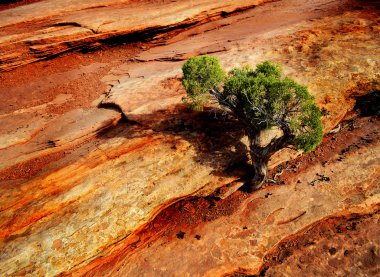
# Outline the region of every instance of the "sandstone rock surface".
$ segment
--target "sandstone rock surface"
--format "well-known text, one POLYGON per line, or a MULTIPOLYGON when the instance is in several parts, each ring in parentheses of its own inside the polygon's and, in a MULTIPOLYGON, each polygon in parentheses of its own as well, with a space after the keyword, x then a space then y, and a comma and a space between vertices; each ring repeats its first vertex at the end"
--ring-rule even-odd
POLYGON ((49 121, 36 130, 34 128, 35 133, 30 135, 24 130, 20 137, 16 137, 17 132, 0 137, 5 141, 3 149, 0 149, 2 157, 0 164, 0 170, 25 161, 30 160, 47 152, 50 153, 80 142, 95 136, 99 132, 116 125, 121 116, 118 112, 110 110, 100 109, 84 110, 74 110, 49 121))
MULTIPOLYGON (((378 135, 379 121, 361 122, 362 134, 355 133, 357 141, 373 141, 357 149, 345 138, 346 146, 356 149, 342 157, 333 152, 328 160, 315 163, 282 186, 268 187, 249 196, 245 195, 234 213, 195 227, 182 239, 161 237, 162 229, 147 242, 138 236, 162 210, 178 201, 192 197, 206 197, 223 186, 233 187, 247 176, 244 133, 235 119, 223 118, 210 108, 204 114, 187 111, 180 102, 184 92, 180 83, 180 68, 183 60, 194 54, 211 53, 218 56, 227 69, 247 63, 254 65, 266 59, 282 62, 286 73, 309 86, 320 106, 326 108, 325 131, 332 129, 353 106, 355 96, 379 88, 379 19, 373 7, 359 2, 361 10, 352 10, 353 1, 308 1, 292 0, 277 2, 180 32, 169 39, 166 44, 146 50, 114 68, 101 79, 110 87, 99 100, 99 108, 74 109, 51 117, 46 116, 45 108, 58 108, 70 95, 24 109, 1 114, 0 143, 0 248, 0 274, 16 276, 94 275, 131 276, 170 274, 217 275, 236 272, 255 273, 260 271, 265 257, 279 242, 332 215, 376 213, 379 202, 379 152, 378 135), (273 23, 272 19, 280 16, 288 20, 273 23)), ((51 10, 53 1, 42 1, 34 4, 0 12, 5 18, 1 31, 1 69, 6 70, 75 48, 82 48, 104 39, 132 32, 150 32, 213 19, 232 11, 261 3, 249 1, 201 1, 190 7, 189 1, 155 3, 160 10, 146 10, 146 2, 108 1, 83 1, 79 6, 69 1, 51 10), (50 10, 37 24, 32 18, 34 7, 50 10), (153 18, 141 23, 140 13, 153 18)), ((290 159, 289 153, 281 153, 272 160, 271 167, 290 159)), ((230 199, 243 193, 239 191, 225 199, 230 199)), ((95 64, 91 70, 96 70, 103 65, 95 64)))
POLYGON ((293 241, 284 241, 277 248, 285 247, 286 255, 281 250, 274 254, 280 256, 269 255, 268 259, 275 258, 280 262, 275 265, 268 267, 265 275, 270 276, 303 275, 323 275, 327 272, 339 275, 374 276, 378 274, 379 270, 379 260, 377 251, 379 243, 379 231, 377 227, 379 223, 379 212, 376 210, 367 214, 347 213, 331 217, 315 224, 308 230, 297 235, 293 241), (290 253, 291 257, 287 257, 290 253))
MULTIPOLYGON (((276 249, 278 244, 287 239, 291 242, 294 235, 301 235, 312 229, 315 224, 336 216, 378 214, 379 210, 379 143, 369 145, 346 129, 339 139, 343 144, 333 146, 337 152, 344 152, 344 159, 338 159, 334 156, 325 161, 329 166, 324 166, 317 160, 328 158, 320 155, 330 147, 326 147, 302 163, 304 167, 283 186, 270 186, 251 195, 240 197, 240 204, 230 212, 227 207, 215 208, 214 213, 212 208, 206 207, 205 218, 199 218, 199 223, 194 225, 192 213, 198 213, 198 206, 181 206, 182 212, 176 219, 169 219, 165 226, 157 235, 153 232, 153 240, 146 240, 145 235, 138 233, 128 240, 118 244, 104 257, 75 272, 79 274, 112 276, 116 275, 125 276, 166 276, 170 275, 181 276, 188 274, 194 276, 223 276, 230 273, 259 274, 267 255, 276 249)), ((365 117, 358 124, 359 133, 378 142, 379 134, 379 120, 369 123, 365 117)), ((372 229, 372 242, 376 248, 379 242, 376 238, 377 231, 372 229)), ((152 225, 161 225, 159 221, 152 221, 152 225)), ((331 141, 331 136, 324 141, 331 141)), ((232 197, 239 198, 238 194, 232 197)))
MULTIPOLYGON (((188 26, 239 10, 247 9, 272 0, 211 1, 207 0, 197 1, 142 1, 112 0, 82 1, 78 4, 74 1, 61 1, 57 4, 55 0, 48 0, 14 8, 9 10, 0 11, 0 72, 66 52, 70 50, 88 48, 99 46, 99 42, 116 37, 137 35, 141 37, 163 33, 178 26, 188 26)), ((123 39, 128 42, 128 38, 123 39)))
MULTIPOLYGON (((380 40, 378 29, 378 18, 375 13, 348 12, 340 15, 288 27, 281 27, 272 32, 261 35, 253 32, 248 27, 240 41, 235 41, 231 49, 216 55, 227 69, 245 64, 253 65, 268 59, 283 64, 284 72, 308 87, 318 103, 325 108, 327 115, 324 119, 325 130, 328 131, 335 127, 348 111, 352 109, 355 102, 354 98, 369 92, 380 89, 379 77, 380 51, 378 47, 380 40)), ((178 100, 183 94, 179 82, 181 64, 177 62, 165 62, 169 60, 177 60, 178 56, 189 57, 199 45, 195 43, 196 38, 191 37, 174 43, 149 50, 138 55, 139 61, 146 61, 141 64, 132 64, 121 69, 128 73, 128 78, 120 80, 110 91, 103 103, 111 103, 120 107, 126 116, 136 118, 138 113, 146 113, 146 107, 136 106, 133 99, 143 98, 143 92, 151 94, 157 93, 157 100, 161 97, 161 101, 152 105, 152 109, 161 109, 172 104, 176 92, 178 100), (190 44, 193 49, 186 49, 190 44), (140 96, 130 94, 137 92, 140 96)), ((210 47, 214 47, 215 40, 222 44, 228 44, 230 38, 216 32, 210 40, 206 38, 204 42, 210 47)), ((208 49, 203 43, 202 47, 208 49)))

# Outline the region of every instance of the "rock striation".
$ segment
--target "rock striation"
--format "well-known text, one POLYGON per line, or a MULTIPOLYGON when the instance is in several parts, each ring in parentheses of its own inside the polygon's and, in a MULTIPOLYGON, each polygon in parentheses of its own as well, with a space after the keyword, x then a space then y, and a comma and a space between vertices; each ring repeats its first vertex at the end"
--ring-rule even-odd
POLYGON ((16 67, 77 49, 90 48, 96 47, 106 40, 115 39, 123 35, 122 41, 128 42, 135 37, 142 38, 146 37, 151 38, 176 28, 193 25, 218 18, 233 12, 250 8, 273 0, 258 0, 252 1, 244 0, 234 1, 230 0, 221 2, 210 1, 153 1, 102 0, 92 1, 83 1, 79 4, 74 1, 61 1, 57 5, 56 1, 48 0, 14 8, 9 10, 0 11, 0 72, 10 70, 16 67))
MULTIPOLYGON (((117 274, 124 276, 150 275, 163 276, 171 275, 180 276, 188 274, 192 276, 222 276, 235 272, 251 275, 259 274, 267 254, 271 251, 275 251, 278 245, 286 238, 290 246, 295 235, 303 235, 313 228, 316 223, 323 222, 330 217, 375 214, 378 218, 379 210, 379 182, 380 172, 379 161, 380 149, 378 143, 366 149, 362 147, 346 155, 344 161, 330 160, 328 166, 324 167, 320 164, 316 164, 298 173, 297 178, 289 182, 284 186, 268 187, 255 193, 244 200, 239 208, 232 215, 223 215, 212 221, 190 228, 185 225, 176 230, 175 234, 181 232, 186 233, 182 239, 174 238, 167 234, 162 234, 153 242, 127 254, 121 252, 113 255, 113 259, 99 261, 88 275, 104 275, 111 276, 117 274), (323 179, 317 176, 329 176, 323 179)), ((375 228, 370 230, 371 234, 370 240, 358 253, 369 251, 372 244, 376 249, 380 242, 378 238, 379 233, 375 228)), ((296 265, 294 269, 285 269, 289 274, 307 272, 298 270, 296 265)), ((363 133, 368 134, 374 131, 378 132, 378 128, 374 129, 369 129, 363 133)), ((356 267, 351 269, 347 268, 348 273, 354 271, 356 267)), ((338 247, 347 247, 343 242, 338 247)), ((372 224, 378 224, 376 217, 372 224)), ((372 265, 371 270, 376 269, 376 265, 372 265)), ((183 216, 191 212, 184 211, 183 216)), ((309 242, 314 239, 310 235, 309 242)), ((345 269, 337 266, 339 270, 345 269)))
MULTIPOLYGON (((241 196, 241 202, 234 212, 187 230, 176 230, 175 237, 154 235, 147 241, 139 236, 164 209, 184 199, 206 197, 223 187, 230 188, 242 183, 246 173, 246 142, 241 127, 233 118, 222 118, 220 112, 210 107, 204 113, 190 112, 180 103, 184 92, 180 83, 182 61, 194 54, 211 53, 219 57, 225 68, 247 64, 254 65, 266 59, 281 62, 286 73, 308 86, 325 113, 324 122, 326 132, 335 127, 353 106, 357 96, 379 88, 379 18, 373 5, 355 1, 308 1, 292 0, 270 3, 227 18, 220 18, 231 12, 257 5, 263 1, 202 1, 152 2, 157 9, 146 10, 147 2, 113 1, 65 1, 52 9, 53 1, 45 1, 0 12, 1 22, 0 66, 3 71, 73 49, 82 49, 109 38, 129 34, 157 34, 171 29, 201 23, 205 23, 163 39, 166 43, 146 50, 111 70, 101 78, 109 88, 96 102, 98 107, 74 109, 65 113, 43 116, 47 107, 57 108, 70 97, 66 94, 48 102, 0 115, 0 231, 0 273, 5 276, 108 275, 112 276, 139 275, 204 275, 215 276, 232 273, 256 274, 262 270, 266 259, 281 242, 312 228, 313 224, 334 216, 353 214, 377 214, 379 202, 379 119, 360 119, 360 133, 345 131, 340 149, 332 145, 322 149, 332 155, 324 160, 302 160, 310 166, 291 178, 282 186, 271 186, 250 195, 241 196), (34 19, 36 6, 47 12, 34 19), (285 21, 272 21, 282 16, 285 21)), ((270 163, 273 167, 301 153, 280 152, 270 163)), ((239 191, 225 198, 227 202, 244 193, 239 191)))
MULTIPOLYGON (((223 49, 218 56, 222 64, 227 68, 244 64, 254 65, 268 59, 282 64, 286 73, 307 86, 318 102, 325 110, 326 115, 324 119, 325 130, 329 131, 339 123, 347 112, 353 108, 355 101, 355 97, 380 89, 378 68, 380 52, 377 46, 380 41, 376 12, 364 13, 351 11, 340 15, 289 27, 280 27, 274 31, 261 36, 251 31, 247 28, 242 39, 234 43, 230 50, 223 49)), ((181 92, 179 82, 181 63, 175 60, 184 59, 194 54, 209 53, 204 49, 214 49, 216 40, 220 44, 228 43, 229 37, 225 37, 223 31, 219 35, 215 32, 210 40, 204 40, 210 44, 202 46, 203 51, 196 52, 198 45, 194 43, 194 38, 184 39, 175 43, 151 49, 138 55, 137 59, 144 64, 133 64, 124 66, 120 69, 129 74, 128 78, 118 79, 118 83, 109 82, 114 85, 102 103, 118 105, 126 116, 136 118, 137 113, 144 114, 144 108, 135 105, 132 99, 140 99, 134 93, 141 95, 144 90, 155 92, 154 88, 158 88, 156 99, 160 102, 153 105, 157 109, 162 109, 167 100, 167 105, 173 104, 174 92, 179 96, 181 92), (167 82, 173 82, 177 89, 169 88, 167 82), (175 62, 167 62, 169 59, 175 62)))

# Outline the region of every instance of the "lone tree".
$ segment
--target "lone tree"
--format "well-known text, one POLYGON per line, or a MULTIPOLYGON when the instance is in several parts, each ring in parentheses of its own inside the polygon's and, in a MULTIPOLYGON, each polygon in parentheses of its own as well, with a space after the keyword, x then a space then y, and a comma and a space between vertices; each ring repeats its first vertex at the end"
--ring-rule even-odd
POLYGON ((191 109, 202 110, 202 105, 211 100, 216 100, 221 107, 229 111, 242 123, 249 140, 249 150, 252 161, 252 166, 254 175, 250 185, 250 191, 259 189, 266 179, 267 173, 267 165, 270 158, 276 151, 291 145, 297 149, 301 149, 307 152, 312 151, 322 141, 323 131, 321 120, 321 112, 314 102, 314 98, 308 91, 306 87, 297 83, 289 77, 281 78, 281 66, 266 61, 260 64, 254 69, 248 66, 240 68, 235 68, 226 74, 221 67, 217 58, 206 56, 199 56, 188 59, 183 66, 183 76, 182 83, 187 93, 183 100, 191 109), (263 145, 260 138, 266 129, 276 129, 280 132, 279 136, 271 137, 269 143, 263 145))

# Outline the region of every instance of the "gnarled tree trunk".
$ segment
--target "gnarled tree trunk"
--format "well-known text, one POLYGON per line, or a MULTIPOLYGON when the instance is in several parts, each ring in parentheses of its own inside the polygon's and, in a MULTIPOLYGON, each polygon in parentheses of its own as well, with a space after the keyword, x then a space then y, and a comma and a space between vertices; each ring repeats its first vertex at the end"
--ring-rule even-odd
POLYGON ((250 188, 249 191, 251 191, 258 190, 266 180, 267 174, 267 166, 270 156, 266 148, 265 147, 261 147, 253 143, 250 143, 250 154, 252 161, 252 167, 254 176, 253 177, 250 184, 250 188))
POLYGON ((252 192, 261 188, 267 178, 268 163, 271 156, 280 149, 286 146, 290 138, 290 137, 285 131, 283 136, 279 137, 274 137, 266 146, 260 145, 260 132, 247 132, 249 140, 250 154, 252 161, 252 167, 254 175, 250 183, 248 190, 252 192))
POLYGON ((254 175, 253 179, 251 181, 251 191, 257 190, 261 188, 262 184, 266 181, 267 175, 267 162, 265 161, 259 160, 261 161, 253 161, 252 164, 253 171, 254 175))

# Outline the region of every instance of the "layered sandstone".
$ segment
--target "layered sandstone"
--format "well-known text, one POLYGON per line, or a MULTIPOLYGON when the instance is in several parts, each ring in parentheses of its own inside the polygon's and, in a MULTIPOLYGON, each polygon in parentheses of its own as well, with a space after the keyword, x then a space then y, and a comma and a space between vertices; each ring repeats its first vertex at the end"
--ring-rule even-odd
POLYGON ((238 10, 247 9, 272 0, 261 0, 249 1, 245 0, 233 1, 160 1, 138 1, 118 0, 82 1, 78 3, 74 1, 58 1, 51 0, 18 7, 8 10, 0 11, 0 72, 8 70, 29 63, 54 56, 71 50, 97 47, 103 41, 123 36, 122 40, 129 42, 133 36, 138 36, 142 39, 147 36, 151 38, 174 28, 196 24, 203 21, 208 21, 238 10))
MULTIPOLYGON (((165 45, 151 48, 112 68, 101 80, 109 89, 89 108, 74 109, 61 114, 53 112, 72 96, 66 94, 37 105, 0 114, 0 144, 0 196, 1 239, 0 272, 4 275, 41 275, 52 276, 62 274, 154 275, 167 274, 219 275, 232 272, 255 273, 260 271, 265 257, 281 241, 308 228, 314 223, 332 215, 377 213, 379 201, 379 155, 378 134, 379 122, 360 121, 362 133, 352 137, 340 138, 352 148, 350 144, 358 144, 360 149, 347 153, 342 161, 332 153, 327 161, 319 161, 287 181, 284 186, 269 187, 245 197, 233 214, 196 227, 183 240, 152 236, 148 247, 139 234, 166 207, 183 199, 208 196, 223 186, 232 187, 246 175, 246 145, 241 126, 232 118, 225 118, 210 108, 204 113, 189 112, 180 102, 184 92, 180 83, 180 67, 185 59, 195 54, 214 53, 226 68, 248 64, 254 65, 266 59, 283 63, 285 72, 310 88, 320 106, 326 109, 324 121, 326 131, 331 130, 354 105, 354 97, 379 88, 379 19, 373 7, 358 3, 362 9, 353 11, 348 1, 305 1, 293 0, 272 3, 180 33, 167 40, 165 45), (359 145, 360 137, 370 136, 375 143, 359 145), (201 239, 194 242, 194 235, 200 235, 201 239), (282 16, 283 22, 271 20, 282 16)), ((8 23, 0 31, 8 34, 3 40, 4 50, 13 52, 16 59, 2 62, 4 70, 77 47, 81 48, 108 37, 135 32, 143 33, 209 20, 214 16, 260 3, 247 1, 222 2, 204 1, 190 7, 190 1, 155 3, 157 9, 147 10, 144 2, 108 1, 95 2, 85 1, 79 5, 68 4, 51 9, 52 1, 44 1, 2 12, 8 23), (35 24, 32 10, 35 6, 50 11, 41 15, 41 24, 35 24), (40 49, 39 55, 31 54, 26 47, 33 40, 40 49), (123 14, 128 10, 133 16, 126 18, 123 14), (18 53, 11 49, 16 44, 18 53), (27 26, 34 26, 26 33, 27 26)), ((290 159, 289 153, 281 153, 271 161, 271 167, 290 159)), ((105 65, 97 64, 90 70, 97 70, 105 65)))
POLYGON ((202 44, 195 43, 197 39, 192 37, 146 51, 137 56, 137 60, 145 63, 125 65, 119 68, 128 78, 108 78, 110 84, 114 85, 102 103, 118 105, 126 116, 136 119, 137 115, 147 113, 143 110, 159 109, 172 104, 181 94, 179 81, 181 63, 177 60, 184 60, 192 55, 216 52, 222 52, 217 55, 226 69, 245 64, 254 65, 268 59, 282 64, 286 74, 291 76, 301 83, 307 85, 310 91, 316 98, 317 103, 325 109, 326 115, 324 119, 325 130, 329 131, 338 124, 347 112, 352 109, 355 102, 355 97, 380 89, 379 75, 378 71, 380 51, 378 46, 380 41, 378 19, 375 13, 347 12, 341 15, 312 22, 307 22, 289 27, 279 26, 272 32, 260 35, 247 28, 239 33, 240 38, 231 43, 231 36, 225 36, 224 31, 216 31, 202 37, 202 44), (150 96, 158 102, 146 103, 152 107, 136 106, 135 101, 140 102, 144 90, 151 91, 150 96))
MULTIPOLYGON (((231 214, 223 215, 205 223, 189 228, 185 224, 177 226, 172 233, 162 234, 154 241, 130 253, 116 252, 110 260, 106 258, 96 263, 88 275, 150 276, 166 276, 170 275, 181 276, 222 276, 235 272, 247 274, 259 274, 267 254, 276 250, 285 238, 290 246, 294 236, 307 236, 309 242, 313 242, 313 236, 306 235, 317 223, 326 221, 331 216, 335 217, 364 216, 374 214, 375 218, 371 220, 372 228, 357 236, 368 237, 365 245, 358 251, 358 255, 365 255, 373 246, 375 259, 378 255, 379 240, 378 221, 380 208, 379 188, 380 168, 379 164, 380 148, 378 143, 368 148, 360 144, 360 149, 347 153, 342 161, 333 159, 328 161, 328 166, 323 166, 319 163, 301 171, 284 186, 267 187, 244 199, 240 207, 231 214), (177 237, 182 231, 183 237, 177 237)), ((328 265, 316 263, 304 264, 300 271, 293 260, 295 269, 279 266, 271 271, 274 276, 281 276, 280 272, 287 272, 290 276, 297 273, 301 275, 306 272, 314 273, 304 268, 324 266, 318 271, 325 274, 330 273, 328 265)), ((375 272, 378 267, 375 262, 370 268, 360 270, 360 260, 355 264, 351 264, 346 268, 335 265, 337 269, 350 275, 354 272, 375 272)), ((360 124, 369 125, 362 129, 364 136, 378 131, 378 120, 375 127, 366 120, 360 124)), ((329 242, 332 247, 350 249, 349 242, 329 242)), ((182 216, 187 217, 191 210, 184 210, 182 216)), ((348 238, 350 229, 342 229, 348 238)), ((379 136, 375 134, 374 139, 378 140, 379 136)), ((319 260, 326 260, 322 255, 319 260)), ((137 246, 140 242, 136 237, 137 246)), ((328 255, 328 249, 324 252, 328 255)))

